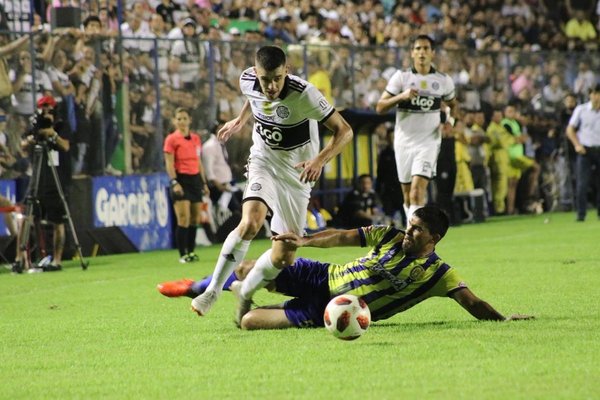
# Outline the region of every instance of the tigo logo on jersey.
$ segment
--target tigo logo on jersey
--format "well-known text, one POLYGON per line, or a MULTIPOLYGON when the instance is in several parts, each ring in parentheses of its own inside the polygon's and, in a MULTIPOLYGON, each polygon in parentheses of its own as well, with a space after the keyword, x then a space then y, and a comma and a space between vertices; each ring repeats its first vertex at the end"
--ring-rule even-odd
POLYGON ((420 107, 423 111, 427 111, 431 109, 435 102, 435 98, 427 96, 425 97, 418 96, 411 99, 411 104, 415 106, 420 107))

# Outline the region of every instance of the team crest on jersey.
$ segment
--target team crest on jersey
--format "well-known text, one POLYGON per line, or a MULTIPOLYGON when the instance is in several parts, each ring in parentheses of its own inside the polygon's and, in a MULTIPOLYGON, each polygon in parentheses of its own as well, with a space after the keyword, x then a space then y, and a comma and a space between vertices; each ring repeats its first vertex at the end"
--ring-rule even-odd
POLYGON ((440 84, 438 82, 434 82, 432 83, 432 87, 434 90, 438 90, 440 88, 440 84))
POLYGON ((416 281, 421 278, 424 273, 424 269, 420 266, 416 266, 411 270, 410 275, 409 275, 412 280, 416 281))
POLYGON ((288 108, 286 106, 280 105, 276 108, 276 113, 279 118, 284 119, 288 118, 290 116, 290 112, 288 108))
POLYGON ((257 183, 253 183, 250 188, 250 190, 255 191, 260 191, 262 188, 261 184, 257 183))
POLYGON ((427 81, 423 80, 424 81, 420 81, 420 85, 421 89, 426 89, 427 87, 427 81))

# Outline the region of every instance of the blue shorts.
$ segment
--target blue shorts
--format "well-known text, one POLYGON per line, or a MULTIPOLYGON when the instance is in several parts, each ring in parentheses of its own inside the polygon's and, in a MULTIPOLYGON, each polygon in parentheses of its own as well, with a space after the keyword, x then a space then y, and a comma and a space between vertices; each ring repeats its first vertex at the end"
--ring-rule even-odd
POLYGON ((324 310, 330 299, 330 295, 328 281, 328 268, 329 264, 303 258, 297 258, 293 265, 283 269, 275 280, 276 291, 283 294, 294 298, 284 303, 284 309, 286 316, 291 323, 298 327, 305 327, 324 326, 323 318, 324 310))

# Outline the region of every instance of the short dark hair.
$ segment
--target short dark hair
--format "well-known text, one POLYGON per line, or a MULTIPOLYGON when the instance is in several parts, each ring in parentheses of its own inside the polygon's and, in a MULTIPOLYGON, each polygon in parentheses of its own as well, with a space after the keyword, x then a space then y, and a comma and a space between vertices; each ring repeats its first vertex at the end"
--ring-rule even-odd
POLYGON ((102 23, 100 19, 97 15, 89 15, 83 22, 83 24, 84 28, 88 26, 91 22, 96 22, 102 26, 102 23))
POLYGON ((435 41, 428 35, 424 34, 420 34, 413 39, 411 45, 411 49, 412 49, 417 41, 421 40, 425 40, 429 42, 432 49, 434 49, 435 43, 435 41))
POLYGON ((590 90, 590 93, 599 92, 600 92, 600 83, 597 83, 597 84, 593 86, 590 90))
POLYGON ((438 207, 434 206, 425 206, 415 210, 413 215, 417 217, 426 224, 431 234, 436 234, 440 236, 440 239, 444 237, 449 227, 449 219, 447 215, 443 210, 438 207))
POLYGON ((281 66, 285 66, 286 62, 286 56, 283 50, 276 46, 263 46, 257 51, 256 56, 256 64, 259 65, 268 71, 272 71, 276 69, 281 66))

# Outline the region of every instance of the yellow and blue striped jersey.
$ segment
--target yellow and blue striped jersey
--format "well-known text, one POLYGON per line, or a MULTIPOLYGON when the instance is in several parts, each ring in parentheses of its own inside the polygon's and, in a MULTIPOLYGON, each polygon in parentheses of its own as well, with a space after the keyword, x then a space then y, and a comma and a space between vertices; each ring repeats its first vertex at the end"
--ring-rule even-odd
POLYGON ((430 297, 444 297, 456 290, 466 286, 456 271, 440 259, 435 252, 426 257, 418 258, 405 255, 402 249, 403 231, 390 226, 370 226, 359 229, 362 247, 371 246, 371 251, 365 256, 345 264, 329 264, 329 288, 332 297, 344 293, 349 293, 361 297, 369 306, 373 321, 388 318, 413 306, 430 297))

